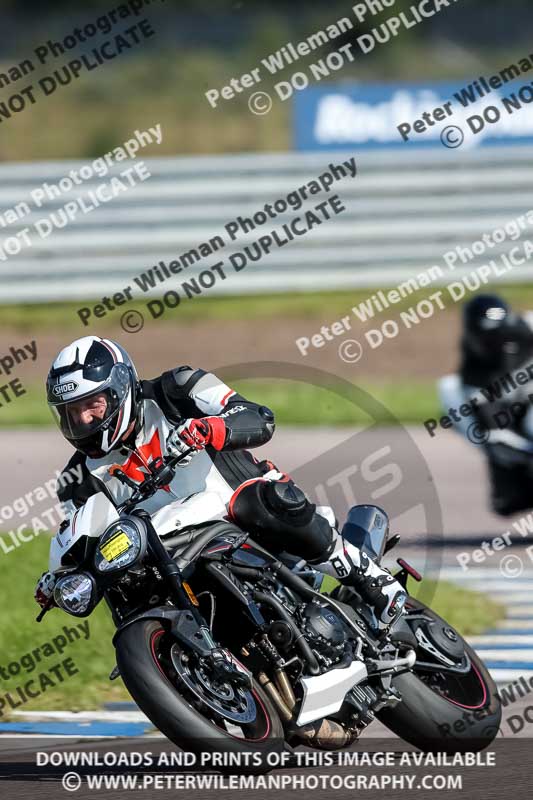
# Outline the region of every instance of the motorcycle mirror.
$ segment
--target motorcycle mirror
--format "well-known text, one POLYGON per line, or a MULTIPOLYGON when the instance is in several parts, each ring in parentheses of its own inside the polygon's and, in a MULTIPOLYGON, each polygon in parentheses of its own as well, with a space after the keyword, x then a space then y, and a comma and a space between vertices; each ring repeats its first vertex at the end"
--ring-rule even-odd
POLYGON ((384 550, 384 554, 387 553, 396 546, 399 542, 401 537, 397 534, 395 534, 389 538, 386 542, 384 550))

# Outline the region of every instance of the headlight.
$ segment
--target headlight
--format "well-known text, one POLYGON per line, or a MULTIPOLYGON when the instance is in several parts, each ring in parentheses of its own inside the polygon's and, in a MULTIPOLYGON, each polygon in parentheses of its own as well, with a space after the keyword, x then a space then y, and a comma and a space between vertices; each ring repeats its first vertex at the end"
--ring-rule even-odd
POLYGON ((124 518, 109 527, 100 538, 95 552, 94 563, 96 570, 100 573, 105 573, 126 568, 135 562, 145 551, 147 538, 145 529, 141 520, 130 518, 124 518))
POLYGON ((96 603, 97 595, 94 579, 88 573, 76 573, 59 578, 54 588, 54 599, 58 606, 67 612, 74 615, 83 616, 87 614, 93 608, 96 603))

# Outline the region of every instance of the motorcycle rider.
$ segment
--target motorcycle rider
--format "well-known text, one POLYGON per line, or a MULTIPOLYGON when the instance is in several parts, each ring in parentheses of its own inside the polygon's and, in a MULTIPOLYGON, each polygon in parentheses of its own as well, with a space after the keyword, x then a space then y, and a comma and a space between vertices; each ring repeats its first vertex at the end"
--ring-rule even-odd
POLYGON ((533 408, 527 394, 533 390, 533 313, 527 312, 521 316, 513 311, 503 299, 495 294, 479 294, 464 305, 460 366, 457 374, 446 376, 439 381, 439 393, 443 409, 459 409, 464 403, 473 404, 473 417, 460 415, 453 425, 466 437, 483 447, 486 453, 491 485, 491 503, 494 511, 504 517, 532 506, 531 492, 533 485, 531 469, 533 450, 533 408), (520 383, 515 378, 529 366, 525 373, 530 380, 520 383), (479 426, 474 437, 471 429, 473 418, 479 426))
MULTIPOLYGON (((406 595, 401 585, 354 545, 342 539, 335 527, 332 509, 317 509, 291 479, 268 461, 257 461, 247 449, 268 443, 275 429, 272 410, 245 399, 212 374, 186 365, 167 371, 153 380, 139 380, 135 366, 126 351, 114 341, 88 335, 63 348, 54 361, 47 379, 47 400, 62 434, 77 450, 64 470, 82 466, 82 482, 58 489, 58 496, 70 518, 93 494, 103 492, 117 506, 131 496, 132 490, 113 474, 120 468, 133 482, 142 482, 152 462, 168 453, 177 455, 192 447, 194 452, 185 457, 171 483, 142 504, 150 514, 164 506, 204 491, 216 492, 225 502, 229 518, 269 549, 303 558, 320 571, 353 588, 373 607, 380 630, 386 630, 401 614, 406 595)), ((38 582, 35 599, 44 606, 52 595, 55 578, 49 571, 38 582)))

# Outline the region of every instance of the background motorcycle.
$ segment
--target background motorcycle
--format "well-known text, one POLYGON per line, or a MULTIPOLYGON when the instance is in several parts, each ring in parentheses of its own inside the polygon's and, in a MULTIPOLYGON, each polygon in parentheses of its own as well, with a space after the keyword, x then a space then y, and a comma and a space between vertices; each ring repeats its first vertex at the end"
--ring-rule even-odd
MULTIPOLYGON (((226 509, 217 495, 202 494, 165 507, 151 516, 142 509, 142 502, 169 483, 183 454, 152 463, 152 471, 139 486, 119 471, 116 476, 133 490, 129 500, 117 508, 101 493, 93 496, 59 532, 51 544, 51 569, 59 575, 52 598, 38 620, 55 604, 73 616, 88 616, 103 596, 110 609, 117 629, 114 639, 118 664, 109 677, 121 677, 138 706, 169 739, 186 750, 249 753, 255 768, 268 769, 266 754, 300 744, 325 750, 348 747, 376 717, 400 737, 424 750, 481 750, 493 740, 500 725, 501 709, 494 683, 480 659, 456 631, 426 606, 410 597, 404 615, 388 634, 379 633, 372 610, 349 587, 337 586, 329 595, 318 592, 323 576, 290 555, 273 556, 225 517, 226 509)), ((377 560, 400 540, 398 536, 388 537, 388 518, 381 508, 362 505, 351 508, 342 534, 377 560)), ((420 581, 417 571, 398 558, 401 569, 396 576, 405 587, 409 575, 420 581)))
POLYGON ((497 379, 486 389, 477 389, 463 386, 459 374, 446 375, 437 381, 437 388, 444 415, 455 413, 454 430, 460 433, 486 455, 491 486, 492 510, 504 516, 531 508, 531 487, 533 480, 533 381, 513 385, 509 377, 513 371, 510 367, 508 372, 502 374, 506 391, 497 379), (462 407, 467 414, 459 413, 462 407))

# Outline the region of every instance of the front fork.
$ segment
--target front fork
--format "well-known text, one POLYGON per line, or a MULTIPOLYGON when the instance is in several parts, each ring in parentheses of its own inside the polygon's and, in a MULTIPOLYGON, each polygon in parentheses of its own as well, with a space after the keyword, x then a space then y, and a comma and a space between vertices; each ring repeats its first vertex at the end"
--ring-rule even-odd
POLYGON ((208 630, 206 621, 197 609, 195 602, 185 589, 179 568, 164 546, 153 525, 149 514, 142 510, 138 513, 143 519, 147 527, 148 548, 166 584, 170 594, 178 609, 187 610, 191 613, 195 621, 200 627, 204 626, 208 630))
POLYGON ((141 509, 139 514, 146 523, 148 546, 148 550, 163 578, 175 607, 164 606, 150 609, 135 616, 117 629, 113 641, 122 629, 140 618, 164 619, 170 622, 170 632, 180 642, 202 659, 207 659, 217 674, 222 675, 233 670, 223 649, 216 644, 206 621, 197 607, 197 601, 191 591, 185 588, 180 569, 164 546, 153 525, 149 514, 141 509))

